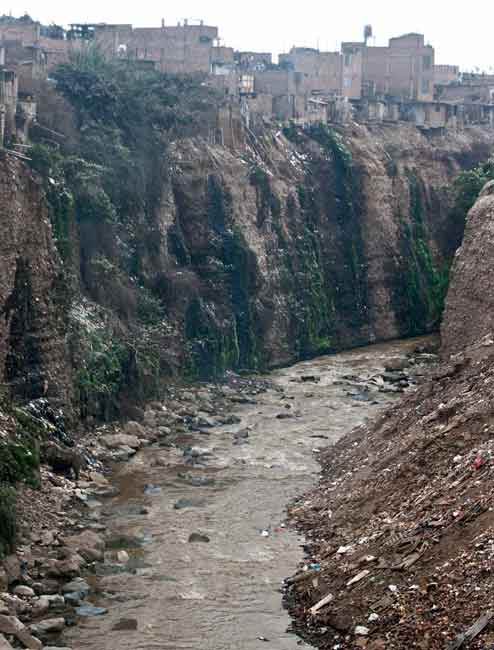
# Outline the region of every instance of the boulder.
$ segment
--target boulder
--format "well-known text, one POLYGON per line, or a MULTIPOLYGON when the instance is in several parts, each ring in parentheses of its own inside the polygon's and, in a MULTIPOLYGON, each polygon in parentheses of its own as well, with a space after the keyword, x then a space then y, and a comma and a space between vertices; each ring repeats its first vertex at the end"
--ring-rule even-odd
POLYGON ((113 450, 128 447, 134 450, 138 449, 141 445, 139 438, 135 435, 130 435, 122 433, 120 434, 109 434, 101 437, 101 441, 108 449, 113 450))
POLYGON ((7 578, 8 584, 11 584, 15 582, 20 580, 21 576, 21 567, 20 562, 17 555, 13 554, 6 557, 3 562, 3 568, 6 574, 7 578))
POLYGON ((47 574, 48 578, 64 578, 71 579, 80 575, 81 569, 84 563, 84 559, 79 554, 75 553, 66 559, 62 560, 51 560, 46 564, 47 574))
POLYGON ((78 579, 73 580, 66 584, 62 588, 62 592, 64 593, 79 592, 83 592, 88 594, 90 590, 90 586, 86 581, 81 578, 76 578, 78 579))
POLYGON ((26 585, 19 585, 17 586, 16 586, 13 593, 18 596, 31 598, 30 597, 35 597, 35 591, 30 587, 26 585))
POLYGON ((42 644, 40 641, 31 635, 23 623, 17 618, 13 616, 0 615, 0 634, 6 634, 15 636, 24 646, 30 650, 41 650, 42 644))
POLYGON ((52 633, 60 632, 64 629, 65 625, 65 619, 62 617, 58 617, 56 618, 46 619, 46 620, 30 625, 30 630, 35 634, 42 635, 52 633))
POLYGON ((0 635, 0 650, 13 650, 12 646, 11 645, 1 633, 0 635))
POLYGON ((65 538, 65 543, 67 547, 76 550, 86 561, 91 562, 102 560, 104 553, 105 543, 102 537, 95 532, 90 530, 84 530, 81 534, 72 536, 65 538))
POLYGON ((13 616, 0 615, 0 633, 5 634, 12 635, 16 635, 17 632, 25 628, 24 624, 20 620, 13 616))
POLYGON ((410 361, 405 357, 395 357, 386 361, 385 366, 385 370, 388 372, 398 371, 402 371, 406 369, 410 366, 410 361))
POLYGON ((134 421, 130 421, 125 424, 124 431, 126 435, 133 436, 139 438, 145 437, 145 429, 142 425, 134 421))

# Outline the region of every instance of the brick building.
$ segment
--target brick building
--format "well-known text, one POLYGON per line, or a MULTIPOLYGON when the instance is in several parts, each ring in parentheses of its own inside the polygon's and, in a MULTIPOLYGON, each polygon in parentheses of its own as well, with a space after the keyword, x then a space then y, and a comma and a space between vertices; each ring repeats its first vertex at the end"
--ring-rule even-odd
POLYGON ((204 25, 202 21, 198 24, 190 24, 186 21, 176 26, 166 26, 163 21, 161 27, 141 28, 133 28, 131 24, 113 25, 107 24, 95 25, 94 32, 94 41, 107 56, 138 60, 152 61, 157 69, 164 73, 178 74, 211 73, 213 58, 218 52, 215 47, 218 36, 218 28, 204 25))

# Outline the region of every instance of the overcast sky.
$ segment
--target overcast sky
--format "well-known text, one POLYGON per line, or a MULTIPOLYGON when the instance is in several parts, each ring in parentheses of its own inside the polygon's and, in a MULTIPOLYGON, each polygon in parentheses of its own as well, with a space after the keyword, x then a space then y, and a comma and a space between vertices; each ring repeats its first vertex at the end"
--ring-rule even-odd
POLYGON ((228 0, 177 0, 173 2, 143 0, 128 3, 124 0, 80 0, 76 3, 70 0, 1 0, 0 13, 11 11, 14 16, 27 12, 42 23, 98 22, 131 23, 137 26, 158 26, 164 17, 166 23, 173 24, 185 18, 204 19, 205 23, 219 26, 223 44, 240 49, 281 52, 294 45, 336 50, 342 40, 361 40, 364 24, 373 25, 376 46, 386 44, 388 37, 412 31, 424 33, 427 42, 435 46, 437 63, 457 64, 468 70, 477 66, 483 69, 494 67, 494 2, 489 0, 465 5, 457 0, 415 0, 411 2, 384 0, 356 0, 336 3, 329 0, 308 0, 296 3, 292 0, 250 0, 243 2, 228 0))

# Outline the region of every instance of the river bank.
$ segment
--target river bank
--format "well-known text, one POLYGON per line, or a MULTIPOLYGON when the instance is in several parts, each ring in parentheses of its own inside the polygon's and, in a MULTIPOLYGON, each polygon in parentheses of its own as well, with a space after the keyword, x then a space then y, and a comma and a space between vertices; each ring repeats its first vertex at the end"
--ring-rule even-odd
POLYGON ((358 428, 321 454, 322 476, 318 485, 290 508, 291 521, 307 538, 307 561, 319 567, 317 575, 301 572, 292 577, 286 596, 297 632, 314 647, 325 649, 354 650, 358 648, 383 649, 457 650, 463 647, 478 650, 494 648, 492 584, 494 526, 492 501, 494 492, 494 447, 492 441, 492 407, 494 379, 494 342, 490 334, 437 367, 420 388, 367 425, 358 428))
POLYGON ((316 482, 318 469, 314 453, 389 406, 407 387, 410 379, 398 369, 386 377, 385 366, 417 348, 416 340, 371 347, 309 361, 251 380, 231 376, 225 385, 171 386, 163 402, 150 404, 141 422, 96 430, 83 441, 92 461, 76 483, 43 468, 42 494, 26 491, 21 500, 24 523, 18 557, 21 561, 9 589, 18 595, 3 596, 4 612, 31 626, 30 633, 47 644, 64 644, 76 650, 111 648, 207 648, 218 650, 267 647, 283 649, 301 647, 296 637, 286 633, 290 621, 280 602, 283 580, 303 558, 303 540, 285 527, 285 505, 316 482))

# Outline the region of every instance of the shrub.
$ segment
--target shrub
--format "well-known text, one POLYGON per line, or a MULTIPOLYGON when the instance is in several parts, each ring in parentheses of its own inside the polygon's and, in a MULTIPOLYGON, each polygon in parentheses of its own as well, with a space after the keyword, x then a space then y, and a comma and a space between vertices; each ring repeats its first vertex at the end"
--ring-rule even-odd
POLYGON ((14 489, 9 486, 0 484, 0 559, 13 551, 16 537, 16 494, 14 489))

